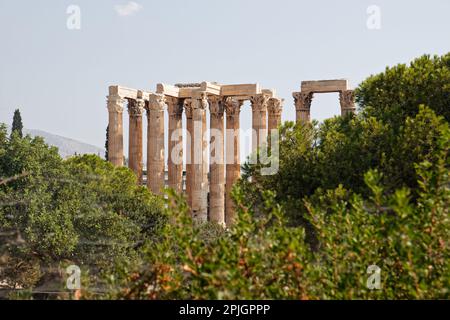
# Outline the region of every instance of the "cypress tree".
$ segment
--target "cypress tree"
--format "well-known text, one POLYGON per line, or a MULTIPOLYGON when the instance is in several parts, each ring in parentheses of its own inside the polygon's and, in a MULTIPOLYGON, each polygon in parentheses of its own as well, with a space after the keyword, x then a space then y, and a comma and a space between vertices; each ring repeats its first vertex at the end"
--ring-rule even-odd
POLYGON ((109 124, 106 129, 106 133, 105 148, 105 158, 108 162, 109 159, 107 158, 109 158, 108 153, 109 137, 109 124))
POLYGON ((23 127, 21 115, 19 109, 16 109, 14 113, 12 126, 11 135, 15 132, 22 138, 23 136, 23 127))

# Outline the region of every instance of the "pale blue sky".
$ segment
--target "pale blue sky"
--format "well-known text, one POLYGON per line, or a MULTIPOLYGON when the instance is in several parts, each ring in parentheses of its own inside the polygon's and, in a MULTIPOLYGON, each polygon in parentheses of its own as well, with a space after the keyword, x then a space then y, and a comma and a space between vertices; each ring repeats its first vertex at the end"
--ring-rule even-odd
MULTIPOLYGON (((14 108, 20 107, 26 128, 40 129, 103 147, 107 115, 105 98, 109 84, 117 84, 154 91, 157 82, 174 83, 182 82, 215 81, 226 83, 258 83, 267 88, 275 88, 280 96, 286 99, 283 120, 294 120, 295 110, 291 93, 299 90, 301 80, 348 78, 353 87, 369 75, 384 70, 385 66, 408 61, 424 53, 441 54, 450 51, 450 0, 411 1, 351 0, 332 1, 266 0, 188 1, 184 0, 154 1, 134 0, 143 8, 130 16, 119 16, 113 7, 129 1, 86 0, 52 1, 0 0, 0 122, 10 123, 14 108), (71 31, 66 28, 66 8, 72 4, 81 6, 81 31, 71 31), (381 10, 381 30, 369 30, 366 25, 368 17, 366 11, 369 5, 378 5, 381 10)), ((312 116, 320 120, 340 113, 337 95, 318 95, 313 104, 312 116)), ((242 113, 242 127, 247 128, 251 125, 249 106, 242 113)))

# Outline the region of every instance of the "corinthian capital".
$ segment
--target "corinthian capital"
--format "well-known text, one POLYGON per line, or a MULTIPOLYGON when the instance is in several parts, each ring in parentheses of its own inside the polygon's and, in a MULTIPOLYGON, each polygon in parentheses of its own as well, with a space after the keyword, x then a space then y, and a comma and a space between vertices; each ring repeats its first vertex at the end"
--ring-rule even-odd
POLYGON ((260 111, 262 112, 267 110, 267 104, 269 100, 269 96, 265 94, 258 94, 260 95, 252 96, 251 99, 252 109, 255 111, 260 111))
POLYGON ((293 95, 295 101, 295 105, 297 110, 310 110, 311 105, 313 97, 313 92, 294 92, 293 95))
POLYGON ((210 109, 210 114, 213 116, 223 116, 224 112, 224 107, 223 98, 221 97, 216 96, 212 96, 208 98, 210 109))
POLYGON ((162 94, 151 94, 149 98, 149 110, 154 111, 163 111, 165 106, 166 102, 165 96, 162 94))
POLYGON ((111 112, 118 113, 122 113, 123 111, 123 105, 125 101, 124 99, 117 95, 109 95, 111 96, 107 96, 107 107, 110 113, 111 112))
POLYGON ((128 99, 128 109, 129 115, 133 117, 133 116, 136 117, 142 116, 145 106, 145 100, 141 99, 128 99))
POLYGON ((225 99, 224 106, 228 117, 229 116, 238 116, 240 113, 243 102, 242 100, 238 100, 232 97, 228 97, 225 99))
POLYGON ((354 91, 352 90, 348 90, 340 92, 340 100, 341 108, 344 109, 353 109, 355 108, 354 101, 354 91))
POLYGON ((282 111, 282 107, 284 102, 284 99, 276 98, 270 98, 268 101, 268 110, 269 114, 275 115, 277 116, 281 115, 282 111))
POLYGON ((182 116, 183 111, 184 101, 181 99, 173 97, 166 97, 166 102, 168 106, 168 112, 169 116, 182 116))
POLYGON ((208 106, 208 97, 206 92, 201 92, 196 94, 198 95, 191 100, 193 100, 192 107, 194 109, 199 109, 206 110, 208 106))
POLYGON ((188 119, 192 119, 192 99, 185 99, 183 104, 185 111, 187 120, 188 119))

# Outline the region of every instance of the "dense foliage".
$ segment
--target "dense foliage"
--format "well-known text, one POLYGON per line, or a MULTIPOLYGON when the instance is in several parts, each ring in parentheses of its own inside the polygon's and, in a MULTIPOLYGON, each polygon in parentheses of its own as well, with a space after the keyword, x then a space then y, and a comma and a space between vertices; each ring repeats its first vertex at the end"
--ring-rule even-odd
POLYGON ((255 219, 253 210, 243 202, 244 196, 239 189, 234 190, 240 216, 238 222, 228 231, 213 237, 205 237, 205 226, 196 225, 190 220, 185 202, 175 197, 169 209, 174 221, 165 227, 164 237, 156 248, 148 250, 147 260, 121 281, 115 282, 110 297, 132 299, 371 299, 410 299, 449 298, 449 276, 449 227, 448 208, 450 204, 449 177, 445 164, 446 154, 442 153, 435 167, 426 162, 417 167, 421 192, 416 203, 411 202, 409 189, 399 189, 391 196, 385 196, 380 182, 381 176, 374 170, 365 175, 366 184, 372 191, 372 196, 367 200, 356 194, 347 200, 345 189, 341 188, 327 192, 317 203, 305 202, 308 212, 307 218, 316 229, 320 243, 319 250, 312 250, 305 240, 303 228, 288 228, 281 207, 274 202, 273 194, 265 191, 262 196, 266 213, 264 217, 255 219), (380 268, 380 290, 370 290, 367 285, 370 280, 368 269, 372 264, 380 268))
POLYGON ((414 60, 408 67, 406 64, 400 64, 391 68, 387 68, 385 72, 370 77, 362 83, 356 91, 356 99, 360 107, 367 117, 373 116, 394 128, 398 128, 407 117, 413 117, 418 111, 420 104, 429 106, 436 114, 444 117, 447 122, 450 121, 450 52, 444 55, 432 57, 426 55, 414 60))
POLYGON ((146 188, 137 186, 136 177, 127 168, 117 168, 95 156, 74 157, 67 160, 61 159, 56 149, 47 147, 41 138, 20 137, 14 133, 9 140, 6 136, 6 131, 3 126, 0 131, 0 181, 0 257, 1 261, 0 278, 12 287, 28 289, 39 287, 38 291, 49 291, 63 288, 63 284, 59 279, 62 267, 74 264, 96 275, 105 270, 110 269, 117 263, 124 260, 130 261, 138 258, 138 249, 148 241, 152 241, 160 224, 164 221, 161 200, 150 194, 146 188))

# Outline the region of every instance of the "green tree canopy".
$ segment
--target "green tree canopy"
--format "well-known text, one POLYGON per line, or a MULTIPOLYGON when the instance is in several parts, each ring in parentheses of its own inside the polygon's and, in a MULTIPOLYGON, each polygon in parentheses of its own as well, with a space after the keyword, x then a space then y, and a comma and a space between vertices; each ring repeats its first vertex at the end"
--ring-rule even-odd
POLYGON ((403 124, 404 120, 408 117, 413 117, 418 111, 421 104, 425 105, 432 109, 436 114, 444 117, 446 121, 450 121, 450 52, 442 56, 437 56, 431 57, 426 55, 412 61, 410 65, 400 64, 391 68, 386 68, 385 72, 371 76, 362 83, 356 90, 356 100, 360 107, 367 117, 373 116, 396 129, 403 124))

